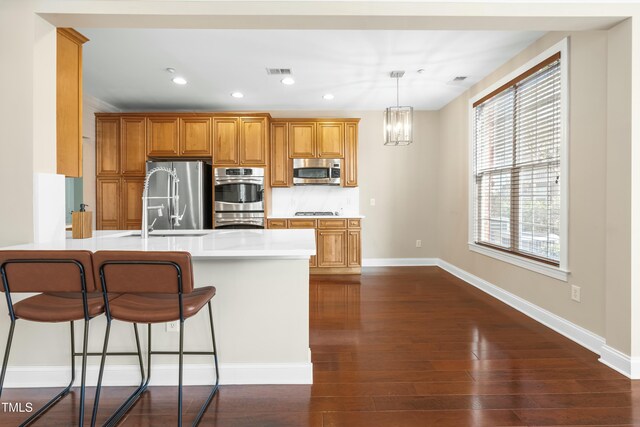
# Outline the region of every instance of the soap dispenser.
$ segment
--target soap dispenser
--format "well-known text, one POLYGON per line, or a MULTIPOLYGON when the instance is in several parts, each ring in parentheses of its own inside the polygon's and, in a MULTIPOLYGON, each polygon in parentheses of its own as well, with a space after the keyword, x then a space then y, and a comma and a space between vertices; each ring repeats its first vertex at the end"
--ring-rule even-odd
POLYGON ((85 210, 88 205, 84 204, 80 204, 80 211, 76 211, 72 212, 72 238, 77 239, 92 238, 92 212, 85 210))

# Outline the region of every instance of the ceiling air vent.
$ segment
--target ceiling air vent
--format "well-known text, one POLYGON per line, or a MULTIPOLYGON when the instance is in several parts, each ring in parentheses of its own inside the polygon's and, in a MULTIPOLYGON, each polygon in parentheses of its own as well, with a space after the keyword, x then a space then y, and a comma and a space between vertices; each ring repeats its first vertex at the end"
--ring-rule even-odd
POLYGON ((467 76, 457 76, 453 78, 454 83, 455 82, 458 82, 463 81, 467 79, 467 76))
POLYGON ((266 68, 267 74, 270 75, 291 75, 291 69, 289 68, 266 68))

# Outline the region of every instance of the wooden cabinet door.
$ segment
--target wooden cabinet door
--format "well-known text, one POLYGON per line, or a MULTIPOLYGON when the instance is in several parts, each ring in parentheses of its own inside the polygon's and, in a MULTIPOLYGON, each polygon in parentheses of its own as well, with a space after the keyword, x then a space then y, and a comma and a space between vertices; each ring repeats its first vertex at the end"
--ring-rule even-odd
POLYGON ((348 267, 361 267, 361 230, 349 230, 348 235, 348 258, 347 256, 348 267))
POLYGON ((70 177, 82 177, 82 44, 89 40, 71 28, 57 28, 56 70, 56 155, 57 173, 70 177))
POLYGON ((96 221, 96 228, 99 230, 117 230, 120 226, 120 199, 121 195, 120 188, 120 178, 113 178, 97 178, 96 193, 96 210, 97 214, 96 221))
POLYGON ((347 230, 317 230, 317 253, 318 258, 317 263, 318 267, 347 267, 347 230))
POLYGON ((266 118, 240 118, 240 165, 253 166, 265 166, 267 153, 266 132, 266 118))
POLYGON ((289 172, 292 166, 288 155, 288 128, 287 123, 281 122, 271 124, 271 137, 270 178, 272 187, 289 187, 289 172))
POLYGON ((314 158, 316 153, 316 123, 312 122, 291 122, 289 125, 289 157, 294 158, 314 158))
POLYGON ((178 142, 179 138, 178 131, 178 117, 149 117, 147 120, 147 155, 154 157, 173 157, 178 156, 179 152, 178 142))
POLYGON ((345 159, 342 171, 343 176, 342 181, 344 187, 358 187, 358 123, 346 123, 345 130, 345 159))
POLYGON ((211 130, 211 118, 207 117, 200 117, 196 118, 179 118, 180 140, 180 155, 184 156, 205 157, 211 157, 212 153, 211 130))
POLYGON ((118 175, 120 171, 120 121, 119 117, 98 117, 96 120, 96 173, 98 176, 111 175, 118 175))
POLYGON ((238 119, 234 118, 214 118, 214 127, 213 131, 214 141, 213 151, 214 165, 219 165, 223 166, 228 165, 239 165, 239 142, 238 119))
POLYGON ((344 123, 340 122, 319 122, 317 125, 317 148, 316 157, 325 158, 344 158, 344 123))
POLYGON ((121 170, 123 175, 131 176, 138 176, 145 175, 146 169, 145 165, 146 159, 145 140, 146 142, 146 122, 144 117, 123 117, 121 120, 121 170))
POLYGON ((126 177, 122 179, 122 207, 123 229, 140 229, 142 220, 142 195, 144 183, 144 177, 126 177))
POLYGON ((267 222, 267 228, 272 229, 286 229, 287 227, 287 220, 285 219, 268 219, 267 222))

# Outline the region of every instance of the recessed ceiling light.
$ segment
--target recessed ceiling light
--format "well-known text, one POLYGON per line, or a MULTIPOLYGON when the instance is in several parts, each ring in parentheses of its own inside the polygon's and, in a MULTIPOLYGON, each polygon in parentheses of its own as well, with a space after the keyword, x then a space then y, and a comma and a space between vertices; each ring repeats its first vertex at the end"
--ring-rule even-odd
POLYGON ((296 82, 295 81, 292 77, 286 77, 281 80, 282 85, 283 84, 288 85, 292 85, 296 82))
POLYGON ((184 85, 187 84, 187 80, 182 77, 176 77, 171 80, 176 84, 180 85, 184 85))
POLYGON ((231 93, 231 96, 235 98, 242 98, 244 97, 243 93, 239 92, 235 92, 231 93))
POLYGON ((332 100, 334 99, 334 95, 329 93, 324 95, 323 94, 323 99, 328 100, 332 100))

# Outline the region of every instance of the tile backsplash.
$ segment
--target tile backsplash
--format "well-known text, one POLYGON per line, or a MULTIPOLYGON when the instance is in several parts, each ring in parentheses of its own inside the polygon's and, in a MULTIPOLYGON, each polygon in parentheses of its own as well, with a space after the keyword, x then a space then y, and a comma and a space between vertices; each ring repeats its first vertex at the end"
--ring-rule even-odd
POLYGON ((355 215, 359 214, 359 188, 346 188, 335 186, 296 186, 289 188, 272 188, 272 214, 285 216, 292 215, 298 211, 326 211, 339 212, 341 216, 355 215))

